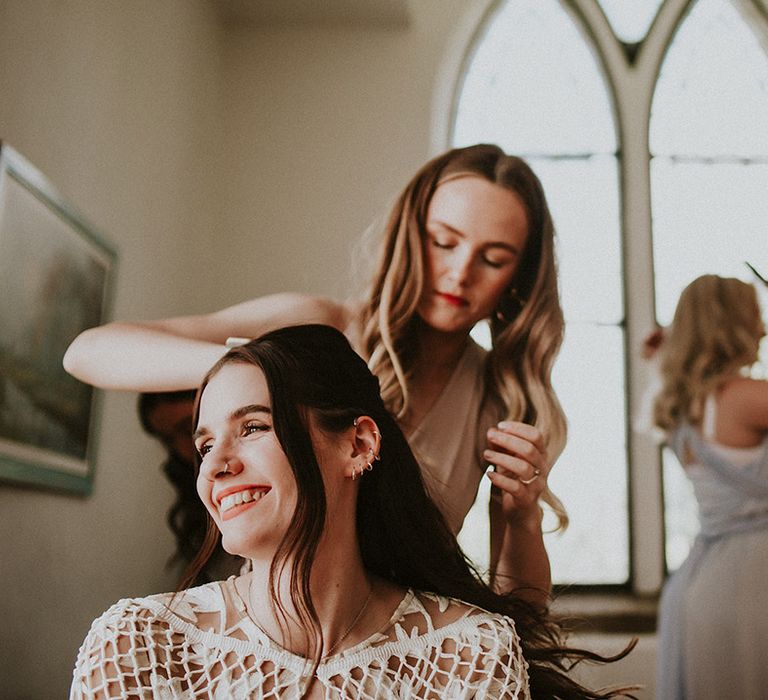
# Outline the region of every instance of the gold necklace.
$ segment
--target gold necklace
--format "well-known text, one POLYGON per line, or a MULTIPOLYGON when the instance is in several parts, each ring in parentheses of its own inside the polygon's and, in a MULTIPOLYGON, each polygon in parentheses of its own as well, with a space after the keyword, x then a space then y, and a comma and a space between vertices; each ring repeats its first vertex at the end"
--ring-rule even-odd
MULTIPOLYGON (((321 658, 324 660, 330 657, 333 653, 343 642, 355 627, 367 608, 373 595, 374 589, 373 581, 371 582, 369 592, 362 606, 350 624, 345 631, 321 658)), ((274 644, 279 647, 284 648, 282 644, 278 643, 273 637, 269 635, 250 610, 248 605, 238 589, 233 575, 233 586, 235 593, 243 608, 246 614, 262 633, 274 644)), ((248 596, 250 599, 250 590, 253 581, 249 582, 248 596)))
POLYGON ((360 619, 367 608, 372 597, 374 588, 373 583, 371 583, 369 592, 362 607, 360 609, 350 625, 342 635, 328 650, 322 657, 324 659, 328 659, 347 637, 360 619))

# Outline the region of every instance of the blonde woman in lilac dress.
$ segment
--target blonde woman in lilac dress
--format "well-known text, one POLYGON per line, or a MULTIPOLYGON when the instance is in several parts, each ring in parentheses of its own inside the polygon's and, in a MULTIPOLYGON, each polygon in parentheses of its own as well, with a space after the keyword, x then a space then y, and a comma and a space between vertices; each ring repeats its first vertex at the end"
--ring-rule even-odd
POLYGON ((768 463, 768 382, 750 378, 745 371, 758 360, 758 348, 765 331, 754 287, 738 280, 707 274, 693 281, 681 294, 672 325, 664 331, 660 352, 661 388, 654 401, 654 423, 662 429, 691 482, 699 505, 700 530, 689 557, 665 584, 659 618, 658 697, 667 700, 718 698, 762 700, 768 691, 768 463))

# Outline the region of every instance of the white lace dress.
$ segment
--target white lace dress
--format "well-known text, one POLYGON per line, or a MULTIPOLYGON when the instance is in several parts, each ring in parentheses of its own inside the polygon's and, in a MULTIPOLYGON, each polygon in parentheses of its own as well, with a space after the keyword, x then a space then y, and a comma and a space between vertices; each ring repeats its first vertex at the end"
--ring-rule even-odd
MULTIPOLYGON (((170 594, 121 600, 95 620, 78 654, 70 696, 71 700, 86 698, 240 699, 255 698, 288 700, 301 697, 309 685, 309 661, 278 646, 249 618, 237 600, 232 579, 190 589, 178 595, 172 604, 170 594)), ((325 698, 338 700, 350 698, 493 698, 530 698, 526 665, 512 619, 449 599, 408 591, 392 616, 387 627, 359 644, 323 660, 314 674, 325 698), (433 625, 433 615, 466 607, 456 620, 438 628, 433 625)))

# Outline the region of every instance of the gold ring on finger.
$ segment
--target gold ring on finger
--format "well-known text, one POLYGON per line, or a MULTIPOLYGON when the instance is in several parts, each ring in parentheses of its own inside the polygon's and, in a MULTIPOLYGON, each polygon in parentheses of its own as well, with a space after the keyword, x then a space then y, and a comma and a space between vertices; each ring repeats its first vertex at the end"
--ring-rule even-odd
POLYGON ((534 481, 540 476, 541 472, 541 470, 537 468, 534 468, 533 475, 532 477, 526 480, 520 479, 519 480, 521 484, 528 485, 530 484, 534 481))

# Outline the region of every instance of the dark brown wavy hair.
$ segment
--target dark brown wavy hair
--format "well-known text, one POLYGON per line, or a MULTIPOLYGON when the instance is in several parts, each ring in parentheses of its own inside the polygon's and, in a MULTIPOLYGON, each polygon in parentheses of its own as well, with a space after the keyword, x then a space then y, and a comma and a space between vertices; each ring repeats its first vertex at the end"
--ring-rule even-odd
MULTIPOLYGON (((280 544, 270 567, 272 606, 284 616, 276 591, 277 574, 288 564, 291 572, 290 598, 305 628, 318 664, 323 639, 309 587, 310 573, 326 519, 326 499, 322 475, 313 449, 309 421, 310 414, 324 432, 339 433, 349 428, 357 416, 368 415, 376 422, 383 437, 379 465, 360 480, 356 527, 362 558, 366 571, 402 587, 452 597, 513 619, 527 660, 532 694, 534 698, 608 698, 620 696, 618 691, 592 691, 582 686, 566 673, 574 664, 584 660, 605 662, 624 657, 631 646, 615 657, 607 658, 590 651, 567 647, 560 625, 512 593, 500 595, 487 585, 466 558, 440 512, 427 493, 418 464, 400 428, 382 401, 378 380, 339 330, 316 324, 289 327, 274 331, 229 352, 208 373, 199 390, 195 424, 199 415, 199 400, 211 378, 227 363, 242 363, 257 366, 263 371, 270 392, 274 431, 290 463, 297 485, 297 502, 291 527, 280 544)), ((206 541, 178 588, 189 586, 214 549, 220 536, 210 516, 206 541)))

